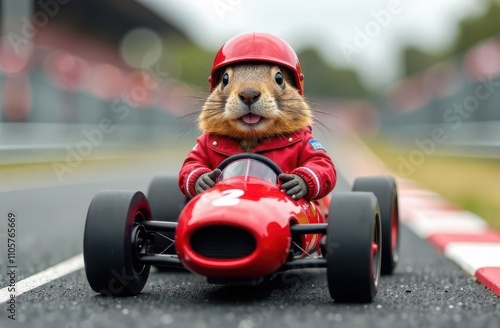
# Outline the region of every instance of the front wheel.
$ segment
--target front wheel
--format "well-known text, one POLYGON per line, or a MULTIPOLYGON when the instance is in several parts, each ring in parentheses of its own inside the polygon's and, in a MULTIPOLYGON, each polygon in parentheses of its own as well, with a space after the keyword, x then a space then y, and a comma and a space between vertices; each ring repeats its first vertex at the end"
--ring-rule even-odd
POLYGON ((149 205, 143 193, 128 191, 103 191, 96 195, 91 202, 87 215, 84 233, 83 253, 87 279, 92 289, 99 293, 111 296, 127 296, 139 294, 143 288, 149 275, 150 265, 144 265, 140 263, 139 256, 150 251, 152 247, 151 241, 140 221, 152 219, 149 205))
POLYGON ((399 218, 398 199, 396 183, 394 179, 390 177, 362 177, 355 180, 353 187, 353 191, 358 192, 372 192, 377 198, 379 203, 380 209, 382 229, 382 238, 383 242, 382 249, 382 263, 381 274, 392 274, 399 260, 399 246, 400 242, 399 231, 399 218))
POLYGON ((371 193, 338 193, 333 195, 330 207, 326 238, 327 279, 330 295, 336 302, 355 303, 367 303, 372 301, 377 294, 380 276, 381 262, 381 248, 382 244, 381 227, 379 208, 376 197, 371 193))

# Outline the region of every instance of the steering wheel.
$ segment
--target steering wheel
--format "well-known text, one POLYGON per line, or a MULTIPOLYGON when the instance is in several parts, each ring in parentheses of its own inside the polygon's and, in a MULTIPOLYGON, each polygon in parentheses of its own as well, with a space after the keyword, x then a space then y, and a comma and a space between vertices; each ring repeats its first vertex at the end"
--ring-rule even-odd
POLYGON ((227 158, 220 163, 217 168, 221 170, 221 171, 225 168, 230 164, 238 160, 245 159, 253 159, 263 163, 270 167, 277 176, 278 176, 282 173, 283 173, 282 169, 273 161, 267 157, 264 156, 256 153, 251 153, 245 152, 247 153, 242 153, 234 155, 231 156, 227 158))

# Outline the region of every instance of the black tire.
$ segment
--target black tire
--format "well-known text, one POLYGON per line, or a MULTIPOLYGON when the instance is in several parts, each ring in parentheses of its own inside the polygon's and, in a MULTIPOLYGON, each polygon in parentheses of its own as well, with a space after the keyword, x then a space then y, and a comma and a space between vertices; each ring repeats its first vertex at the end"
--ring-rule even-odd
POLYGON ((371 193, 335 193, 332 198, 330 208, 326 238, 327 278, 330 295, 338 303, 370 303, 377 294, 380 277, 381 247, 382 240, 379 208, 376 197, 371 193), (373 246, 374 242, 378 246, 375 252, 373 246))
MULTIPOLYGON (((148 200, 150 205, 154 220, 168 222, 177 222, 178 218, 188 199, 179 189, 178 185, 178 181, 176 177, 160 176, 162 177, 155 177, 150 185, 147 195, 148 200)), ((173 232, 166 232, 164 233, 157 233, 155 237, 155 252, 163 254, 176 255, 175 244, 173 242, 175 235, 173 232)), ((165 267, 157 267, 163 269, 165 267)))
POLYGON ((387 177, 364 177, 356 179, 353 186, 353 191, 371 192, 375 194, 379 202, 382 225, 382 262, 381 273, 385 275, 392 274, 399 260, 399 247, 400 241, 399 214, 397 188, 395 181, 392 177, 387 177))
POLYGON ((145 196, 142 192, 124 191, 103 191, 96 195, 91 201, 87 215, 84 233, 83 251, 86 275, 91 288, 96 292, 110 296, 127 296, 136 295, 141 292, 149 276, 150 266, 138 263, 137 252, 146 252, 150 246, 136 243, 137 239, 146 240, 142 238, 144 231, 143 227, 135 222, 151 219, 151 211, 145 196))

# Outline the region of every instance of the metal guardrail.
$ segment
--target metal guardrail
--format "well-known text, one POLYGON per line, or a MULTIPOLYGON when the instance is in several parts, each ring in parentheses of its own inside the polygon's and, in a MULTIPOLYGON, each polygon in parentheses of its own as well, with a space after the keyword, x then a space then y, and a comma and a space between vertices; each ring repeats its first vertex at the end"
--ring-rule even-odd
POLYGON ((405 147, 419 148, 423 151, 429 149, 442 155, 483 157, 490 158, 500 158, 500 77, 488 81, 471 83, 459 92, 448 97, 432 101, 418 110, 405 114, 401 114, 382 110, 380 136, 393 140, 405 147))
POLYGON ((198 133, 195 127, 184 133, 183 126, 165 125, 109 125, 104 128, 102 124, 71 124, 39 123, 0 123, 0 164, 12 164, 42 162, 67 161, 73 159, 81 160, 86 159, 100 159, 113 157, 121 150, 139 149, 159 145, 163 148, 177 148, 187 144, 192 145, 198 133))

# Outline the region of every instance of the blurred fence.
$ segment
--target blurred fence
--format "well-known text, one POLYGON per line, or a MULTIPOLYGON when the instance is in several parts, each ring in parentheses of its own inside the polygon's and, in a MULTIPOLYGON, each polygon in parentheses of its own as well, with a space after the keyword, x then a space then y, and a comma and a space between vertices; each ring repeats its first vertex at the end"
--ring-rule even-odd
POLYGON ((5 0, 0 7, 2 26, 0 41, 0 164, 53 160, 60 158, 86 158, 109 155, 113 149, 143 147, 159 143, 173 146, 185 139, 191 144, 197 132, 193 119, 182 119, 183 115, 199 109, 198 99, 191 97, 198 92, 177 79, 169 56, 161 56, 164 45, 186 39, 182 32, 136 1, 124 1, 108 0, 74 1, 50 4, 33 1, 5 0))
POLYGON ((478 45, 462 56, 401 82, 397 87, 393 88, 386 99, 381 105, 381 127, 379 135, 403 147, 419 148, 425 153, 434 152, 447 155, 491 157, 500 158, 500 38, 493 38, 478 45), (489 51, 485 53, 486 46, 489 51), (481 51, 481 56, 476 55, 481 51))
POLYGON ((76 51, 35 46, 30 63, 22 69, 12 72, 12 63, 15 58, 4 51, 0 55, 0 164, 51 160, 66 156, 75 150, 79 155, 91 153, 94 158, 100 148, 104 150, 139 147, 160 143, 174 147, 185 140, 192 144, 194 137, 198 133, 195 122, 196 116, 182 118, 186 114, 199 110, 199 100, 192 97, 197 91, 170 76, 166 69, 157 64, 141 69, 130 68, 113 61, 114 53, 109 54, 105 47, 92 48, 93 59, 80 57, 76 51))
MULTIPOLYGON (((12 77, 0 76, 0 85, 3 120, 0 120, 0 164, 6 164, 51 161, 76 153, 81 158, 111 156, 121 149, 131 149, 162 144, 167 147, 174 147, 187 142, 191 144, 198 133, 197 128, 192 119, 179 118, 181 112, 190 110, 181 104, 176 108, 176 100, 168 101, 161 97, 163 93, 171 93, 166 86, 157 92, 155 101, 146 106, 138 106, 121 96, 105 99, 95 96, 84 90, 67 90, 60 88, 51 82, 41 70, 30 70, 28 77, 20 83, 29 83, 20 89, 6 87, 4 82, 12 77), (22 97, 30 97, 28 101, 22 97), (173 108, 170 112, 167 108, 173 108)), ((168 84, 174 88, 174 83, 168 84)))

